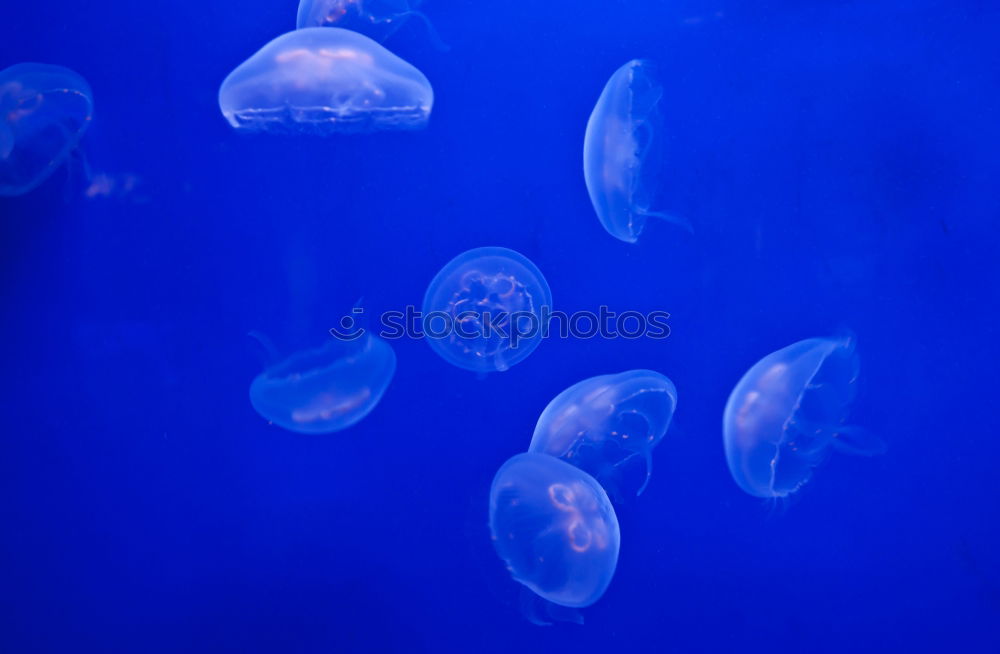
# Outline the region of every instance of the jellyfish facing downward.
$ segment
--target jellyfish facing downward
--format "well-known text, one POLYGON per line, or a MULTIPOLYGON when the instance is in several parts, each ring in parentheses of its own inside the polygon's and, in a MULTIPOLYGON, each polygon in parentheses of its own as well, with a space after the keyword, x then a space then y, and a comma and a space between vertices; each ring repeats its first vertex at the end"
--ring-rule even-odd
POLYGON ((623 241, 635 243, 650 217, 665 219, 691 232, 690 224, 683 219, 652 210, 651 205, 657 192, 662 164, 664 133, 660 108, 663 96, 663 88, 657 78, 655 66, 647 60, 632 60, 617 70, 607 83, 588 121, 584 143, 584 176, 590 198, 601 223, 610 234, 623 241))
POLYGON ((780 498, 792 494, 810 479, 813 469, 823 461, 831 449, 852 454, 872 455, 884 452, 885 444, 864 429, 844 424, 855 396, 859 364, 853 336, 834 338, 812 338, 795 343, 761 359, 742 378, 731 393, 726 406, 723 421, 724 444, 728 466, 735 481, 746 493, 763 498, 780 498))
POLYGON ((538 268, 524 256, 512 250, 500 247, 484 247, 467 251, 446 264, 430 283, 423 302, 423 331, 430 345, 442 358, 459 367, 478 372, 503 371, 526 358, 539 344, 543 335, 543 321, 550 315, 552 300, 549 286, 538 268))
POLYGON ((515 580, 546 600, 562 606, 579 608, 591 605, 601 597, 612 580, 618 560, 620 535, 616 514, 605 492, 595 480, 584 472, 556 458, 545 454, 523 453, 510 458, 497 472, 491 487, 489 521, 494 547, 515 580))
POLYGON ((539 417, 528 451, 553 455, 591 474, 614 496, 627 487, 640 494, 650 479, 652 467, 651 452, 663 437, 669 426, 676 407, 677 395, 674 384, 662 374, 649 370, 632 370, 617 374, 597 376, 582 381, 563 391, 552 400, 539 417), (639 475, 629 475, 632 461, 641 466, 639 475))
POLYGON ((219 102, 222 113, 233 127, 242 130, 327 135, 339 133, 423 128, 427 125, 433 102, 433 91, 427 79, 419 70, 366 36, 341 28, 307 28, 288 33, 274 39, 227 76, 219 90, 219 102))
POLYGON ((11 196, 23 194, 37 187, 65 161, 76 147, 91 122, 93 107, 92 92, 87 82, 79 74, 60 66, 32 63, 21 63, 0 71, 0 196, 11 196))
POLYGON ((440 40, 429 19, 415 8, 420 4, 420 0, 301 0, 298 8, 297 21, 297 28, 318 27, 335 27, 349 29, 363 34, 382 43, 411 18, 416 18, 423 23, 435 47, 443 49, 447 47, 440 40))
POLYGON ((395 373, 396 357, 388 342, 366 333, 355 340, 347 341, 332 339, 322 347, 299 352, 271 366, 253 380, 250 389, 250 400, 255 410, 268 421, 294 432, 310 434, 330 433, 350 427, 368 415, 380 400, 395 373))

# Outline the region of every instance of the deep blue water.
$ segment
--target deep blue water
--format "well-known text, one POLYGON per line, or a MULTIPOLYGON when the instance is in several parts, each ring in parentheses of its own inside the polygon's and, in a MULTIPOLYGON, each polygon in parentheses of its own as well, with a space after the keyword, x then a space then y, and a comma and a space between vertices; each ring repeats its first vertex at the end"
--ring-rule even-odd
POLYGON ((97 110, 78 159, 28 196, 0 200, 3 308, 0 485, 0 649, 4 652, 689 652, 1000 651, 1000 544, 996 399, 1000 109, 1000 7, 984 0, 889 2, 596 1, 516 3, 429 0, 422 6, 451 50, 433 50, 418 25, 404 27, 387 45, 427 74, 437 98, 427 131, 312 139, 237 135, 219 114, 216 95, 224 75, 267 41, 294 26, 296 0, 236 3, 53 1, 5 4, 0 25, 0 69, 23 60, 62 64, 82 73, 93 89, 97 110), (263 366, 248 331, 267 333, 284 352, 315 345, 360 296, 370 314, 420 303, 429 280, 453 255, 484 244, 515 248, 535 262, 548 279, 558 310, 670 311, 668 340, 548 340, 522 364, 484 379, 449 365, 419 340, 394 341, 399 371, 379 406, 355 428, 327 436, 298 436, 267 424, 251 409, 246 389, 263 366), (668 374, 680 392, 675 424, 656 451, 653 481, 644 495, 619 510, 623 542, 616 578, 581 626, 535 627, 521 616, 517 589, 491 548, 486 518, 489 483, 503 460, 526 448, 539 413, 556 393, 585 377, 640 367, 668 374), (723 459, 720 420, 729 390, 756 359, 793 341, 844 328, 857 334, 863 385, 852 417, 890 443, 881 458, 832 457, 790 504, 777 512, 741 492, 723 459), (634 56, 657 60, 667 93, 668 153, 660 202, 695 225, 694 235, 653 223, 636 246, 610 238, 595 218, 581 175, 582 136, 588 115, 609 74, 634 56), (85 169, 118 181, 139 180, 132 191, 87 199, 85 169))

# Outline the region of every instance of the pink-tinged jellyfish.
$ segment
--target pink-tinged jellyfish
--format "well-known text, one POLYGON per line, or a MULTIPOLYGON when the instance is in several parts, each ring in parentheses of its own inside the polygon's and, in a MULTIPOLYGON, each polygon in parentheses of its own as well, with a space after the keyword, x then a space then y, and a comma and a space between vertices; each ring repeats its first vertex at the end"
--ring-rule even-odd
POLYGON ((433 92, 429 82, 419 70, 366 36, 341 28, 306 28, 285 34, 273 40, 229 74, 220 88, 219 103, 222 113, 233 127, 240 130, 323 135, 391 130, 408 130, 424 128, 428 122, 433 103, 433 92))
POLYGON ((308 434, 331 433, 352 426, 371 412, 381 399, 395 372, 396 356, 387 342, 368 333, 352 341, 332 339, 320 348, 299 352, 269 367, 254 379, 250 388, 250 401, 255 410, 268 421, 291 431, 308 434))
POLYGON ((30 191, 42 183, 65 161, 76 147, 90 124, 93 112, 92 92, 87 82, 78 74, 61 66, 33 63, 21 63, 0 71, 0 196, 16 196, 30 191))
POLYGON ((467 251, 446 264, 429 285, 423 303, 423 332, 430 345, 442 358, 459 367, 481 373, 506 370, 527 357, 540 344, 544 330, 543 322, 551 313, 551 291, 541 272, 530 260, 515 251, 500 247, 483 247, 467 251))
POLYGON ((422 22, 435 46, 442 49, 446 48, 437 35, 429 19, 415 8, 420 4, 420 0, 301 0, 298 8, 297 21, 297 28, 318 27, 335 27, 348 29, 358 32, 382 43, 390 37, 411 18, 415 18, 422 22))
POLYGON ((555 456, 589 473, 614 495, 634 487, 637 494, 642 492, 650 479, 652 467, 651 451, 661 440, 669 427, 677 404, 677 391, 670 379, 654 371, 640 369, 586 379, 563 391, 550 402, 539 418, 528 451, 555 456), (638 463, 639 469, 633 468, 632 463, 638 463))
POLYGON ((493 481, 490 494, 489 525, 494 546, 513 578, 545 600, 561 606, 579 608, 591 605, 602 596, 613 578, 619 555, 620 532, 616 514, 603 488, 591 476, 559 459, 544 454, 524 453, 510 458, 498 471, 493 481))
POLYGON ((660 107, 664 92, 652 63, 645 60, 632 60, 617 70, 607 83, 588 121, 584 143, 584 176, 589 195, 600 222, 609 233, 622 241, 635 243, 643 230, 649 217, 664 219, 690 231, 690 224, 683 219, 652 210, 651 206, 660 184, 665 135, 660 107))
POLYGON ((831 450, 869 456, 883 452, 886 446, 880 439, 861 428, 844 424, 855 396, 859 365, 853 336, 833 338, 812 338, 795 343, 761 359, 743 376, 728 398, 723 420, 724 447, 729 468, 736 483, 750 495, 765 498, 781 498, 794 493, 810 479, 813 469, 823 461, 831 450))

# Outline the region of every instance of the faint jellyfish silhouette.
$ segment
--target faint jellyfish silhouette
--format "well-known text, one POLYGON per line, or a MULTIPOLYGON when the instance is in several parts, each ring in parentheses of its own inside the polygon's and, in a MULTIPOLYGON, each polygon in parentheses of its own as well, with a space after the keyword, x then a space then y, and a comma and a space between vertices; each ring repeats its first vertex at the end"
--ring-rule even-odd
POLYGON ((433 104, 433 91, 426 77, 416 68, 366 36, 340 28, 307 28, 278 36, 230 73, 222 83, 219 93, 219 103, 222 113, 233 127, 240 130, 323 135, 391 130, 419 129, 426 126, 433 104))
POLYGON ((78 74, 61 66, 33 63, 21 63, 0 71, 0 196, 15 196, 31 191, 48 178, 69 156, 76 147, 91 122, 93 110, 92 92, 87 82, 78 74))
POLYGON ((430 283, 423 302, 423 331, 430 345, 442 358, 459 367, 481 373, 505 370, 526 358, 540 343, 543 333, 543 322, 551 312, 551 291, 542 274, 530 260, 515 251, 500 247, 483 247, 470 250, 456 257, 443 267, 430 283))
POLYGON ((250 387, 250 400, 255 410, 268 421, 294 432, 310 434, 330 433, 350 427, 368 415, 381 399, 395 372, 396 356, 387 342, 367 333, 351 341, 332 339, 321 347, 299 352, 269 367, 254 379, 250 387))
POLYGON ((855 396, 859 365, 853 335, 834 338, 812 338, 795 343, 761 359, 743 376, 730 395, 723 418, 724 444, 728 466, 735 481, 748 494, 764 498, 782 498, 794 493, 810 479, 813 469, 823 461, 831 448, 842 452, 868 456, 885 452, 885 443, 860 427, 843 425, 855 396))
POLYGON ((663 88, 657 79, 655 66, 647 60, 632 60, 617 70, 607 83, 588 121, 584 143, 584 175, 589 195, 601 223, 610 234, 623 241, 634 243, 642 232, 649 217, 665 219, 691 232, 691 225, 684 219, 651 210, 662 166, 664 134, 660 106, 663 96, 663 88))
POLYGON ((650 478, 652 467, 651 452, 667 431, 676 407, 677 395, 675 386, 667 377, 654 371, 640 369, 586 379, 564 390, 549 403, 539 418, 528 451, 555 456, 582 469, 597 479, 612 496, 620 496, 627 489, 641 495, 650 478), (631 466, 636 461, 641 466, 637 471, 631 466))
POLYGON ((603 488, 587 473, 554 457, 536 453, 523 453, 510 458, 498 471, 491 485, 489 520, 492 541, 497 552, 514 579, 547 601, 565 607, 581 608, 591 605, 602 596, 613 578, 619 554, 620 534, 616 514, 603 488))
POLYGON ((442 49, 448 48, 441 41, 427 16, 415 8, 421 4, 419 0, 301 0, 298 8, 297 21, 297 28, 320 27, 339 27, 358 32, 382 43, 390 37, 411 18, 416 18, 423 23, 435 47, 442 49))

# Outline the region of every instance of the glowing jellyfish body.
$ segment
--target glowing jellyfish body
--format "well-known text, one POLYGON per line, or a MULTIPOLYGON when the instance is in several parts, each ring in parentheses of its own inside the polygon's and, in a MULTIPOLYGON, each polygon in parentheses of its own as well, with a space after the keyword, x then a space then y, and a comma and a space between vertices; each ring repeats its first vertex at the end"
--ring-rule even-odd
POLYGON ((625 474, 632 461, 645 465, 635 491, 641 494, 651 475, 651 452, 667 431, 676 407, 677 395, 675 385, 662 374, 649 370, 632 370, 617 374, 597 376, 582 381, 563 391, 550 402, 539 418, 528 451, 552 455, 578 467, 595 477, 605 488, 619 490, 632 478, 625 474))
POLYGON ((650 217, 663 218, 690 231, 690 225, 684 220, 651 210, 650 206, 656 193, 662 162, 664 132, 659 105, 663 97, 663 88, 657 79, 654 64, 644 60, 632 60, 617 70, 607 83, 588 121, 584 143, 584 175, 589 195, 600 222, 610 234, 623 241, 635 243, 650 217))
POLYGON ((858 362, 853 337, 813 338, 798 342, 764 357, 745 374, 731 393, 726 406, 723 421, 724 444, 728 466, 735 481, 746 493, 763 498, 781 498, 795 492, 810 479, 813 469, 824 460, 831 447, 844 452, 865 455, 877 454, 884 450, 884 443, 861 428, 843 425, 855 396, 858 362))
POLYGON ((605 492, 597 482, 583 471, 556 458, 544 454, 524 453, 512 457, 497 472, 491 487, 489 521, 494 547, 515 580, 523 584, 544 599, 562 606, 583 607, 591 605, 601 597, 612 580, 618 560, 620 536, 616 514, 605 492))
POLYGON ((306 28, 277 37, 229 74, 220 88, 219 102, 222 113, 234 128, 250 131, 308 133, 320 135, 385 130, 421 129, 427 125, 433 102, 433 91, 426 77, 416 68, 367 37, 348 30, 336 28, 306 28))
POLYGON ((352 341, 332 340, 322 347, 297 353, 268 368, 254 379, 250 388, 250 399, 255 410, 268 421, 294 432, 315 434, 335 432, 351 426, 366 416, 379 402, 395 373, 396 357, 388 343, 369 334, 352 341))
POLYGON ((301 0, 298 8, 297 21, 297 28, 318 27, 335 27, 353 30, 381 42, 386 40, 410 18, 416 18, 425 24, 433 40, 437 43, 437 36, 426 16, 415 8, 420 4, 419 0, 301 0))
POLYGON ((86 81, 79 74, 60 66, 32 63, 21 63, 0 71, 0 196, 11 196, 23 194, 37 187, 65 161, 77 145, 91 122, 93 110, 92 92, 86 81))
POLYGON ((429 285, 423 303, 423 327, 425 336, 431 346, 442 358, 459 367, 478 372, 503 371, 526 358, 540 343, 542 336, 542 321, 550 314, 552 300, 549 286, 538 268, 524 256, 512 250, 499 247, 484 247, 467 251, 446 264, 429 285))

